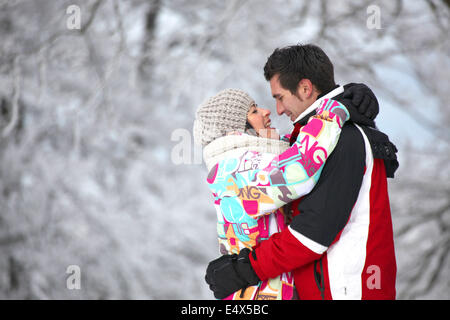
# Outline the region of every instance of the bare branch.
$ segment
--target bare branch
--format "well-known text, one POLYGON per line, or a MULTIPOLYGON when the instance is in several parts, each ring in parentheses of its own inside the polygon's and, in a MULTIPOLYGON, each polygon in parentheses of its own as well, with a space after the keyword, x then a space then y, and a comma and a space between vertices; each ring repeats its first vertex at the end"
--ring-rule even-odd
POLYGON ((450 237, 447 237, 447 240, 437 244, 433 247, 421 257, 421 266, 414 277, 410 279, 409 285, 407 290, 405 290, 408 294, 409 298, 416 299, 431 291, 438 281, 439 277, 442 273, 447 271, 443 266, 446 259, 448 258, 450 250, 450 237), (430 266, 433 260, 436 256, 438 257, 434 267, 430 274, 429 279, 426 284, 422 289, 416 290, 413 289, 424 275, 426 271, 430 266))
POLYGON ((11 101, 12 106, 12 110, 11 117, 9 124, 3 129, 2 133, 2 137, 5 138, 9 136, 12 131, 16 126, 18 122, 19 116, 19 99, 21 91, 21 78, 20 61, 21 57, 17 56, 14 60, 13 71, 13 79, 14 83, 13 88, 13 93, 11 101))
POLYGON ((438 209, 431 212, 429 212, 425 214, 422 213, 418 219, 410 221, 407 225, 401 228, 395 232, 396 237, 400 237, 404 235, 410 231, 418 226, 419 226, 425 222, 430 221, 436 219, 440 220, 441 218, 444 214, 449 212, 450 208, 450 203, 447 203, 446 205, 438 209))
POLYGON ((97 0, 93 5, 91 10, 91 14, 90 15, 84 26, 83 25, 79 32, 83 34, 86 33, 89 28, 94 20, 99 8, 103 1, 104 0, 97 0))

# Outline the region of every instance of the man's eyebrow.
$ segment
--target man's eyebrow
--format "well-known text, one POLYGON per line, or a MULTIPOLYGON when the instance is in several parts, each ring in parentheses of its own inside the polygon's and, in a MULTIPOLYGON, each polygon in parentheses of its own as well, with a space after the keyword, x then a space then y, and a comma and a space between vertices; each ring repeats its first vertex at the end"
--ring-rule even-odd
POLYGON ((278 94, 275 94, 274 93, 273 98, 278 98, 282 95, 278 94))

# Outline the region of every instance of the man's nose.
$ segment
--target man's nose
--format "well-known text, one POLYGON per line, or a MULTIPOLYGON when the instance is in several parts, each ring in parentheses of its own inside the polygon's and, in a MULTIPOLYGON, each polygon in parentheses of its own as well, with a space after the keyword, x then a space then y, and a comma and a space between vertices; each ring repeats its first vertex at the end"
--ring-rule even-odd
POLYGON ((281 116, 284 112, 285 111, 281 103, 277 101, 276 106, 277 114, 281 116))

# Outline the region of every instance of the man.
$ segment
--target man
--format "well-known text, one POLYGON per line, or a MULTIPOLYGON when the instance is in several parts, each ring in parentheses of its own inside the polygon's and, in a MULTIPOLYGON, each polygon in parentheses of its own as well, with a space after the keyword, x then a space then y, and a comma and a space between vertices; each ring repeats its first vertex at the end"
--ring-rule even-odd
MULTIPOLYGON (((206 280, 217 298, 221 298, 237 290, 288 271, 292 271, 299 299, 395 299, 396 266, 391 217, 386 178, 392 177, 398 166, 395 147, 384 134, 374 128, 374 122, 368 118, 354 113, 350 118, 359 125, 349 122, 344 125, 335 149, 328 159, 317 183, 311 193, 291 203, 293 219, 289 227, 257 245, 253 250, 243 249, 239 255, 226 255, 210 263, 207 270, 206 280), (232 264, 234 268, 222 268, 227 264, 232 264)), ((322 100, 328 98, 338 100, 347 106, 348 102, 343 87, 335 85, 333 66, 326 54, 318 47, 313 45, 297 45, 275 50, 268 60, 264 68, 265 77, 270 83, 272 94, 277 102, 277 113, 288 115, 295 125, 290 141, 295 141, 301 127, 306 123, 322 100)), ((377 101, 373 94, 366 94, 360 104, 370 106, 370 99, 377 101)))

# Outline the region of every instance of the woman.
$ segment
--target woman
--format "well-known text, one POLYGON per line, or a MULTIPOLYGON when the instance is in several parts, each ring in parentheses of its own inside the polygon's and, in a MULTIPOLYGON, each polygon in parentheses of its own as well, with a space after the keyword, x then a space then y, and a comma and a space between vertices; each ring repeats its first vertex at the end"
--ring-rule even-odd
MULTIPOLYGON (((324 163, 329 153, 334 149, 340 133, 340 128, 349 117, 346 108, 339 103, 328 99, 318 108, 318 114, 301 131, 294 145, 290 149, 286 137, 280 140, 276 130, 271 127, 270 111, 258 107, 252 98, 242 90, 228 89, 220 92, 203 103, 197 111, 194 126, 194 141, 204 146, 203 155, 209 172, 207 180, 212 191, 218 220, 217 228, 221 254, 238 254, 241 249, 246 248, 250 249, 271 235, 284 229, 287 221, 286 216, 280 208, 310 191, 317 181, 324 163)), ((295 291, 292 277, 288 272, 280 276, 239 291, 226 298, 228 299, 293 299, 295 291)))

